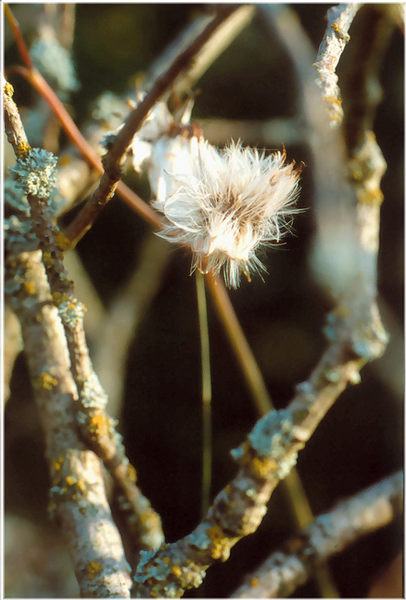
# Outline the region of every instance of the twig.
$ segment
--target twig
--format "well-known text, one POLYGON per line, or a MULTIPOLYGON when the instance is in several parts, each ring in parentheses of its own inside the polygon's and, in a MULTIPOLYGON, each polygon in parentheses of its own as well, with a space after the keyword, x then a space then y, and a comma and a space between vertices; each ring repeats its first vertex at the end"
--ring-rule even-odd
POLYGON ((216 30, 221 23, 234 11, 235 7, 218 9, 217 15, 212 18, 205 28, 190 44, 181 54, 177 55, 173 62, 169 67, 153 84, 146 96, 128 116, 123 126, 118 133, 111 147, 103 160, 104 172, 98 188, 83 209, 65 231, 68 238, 75 241, 79 240, 92 225, 95 219, 113 195, 121 176, 121 164, 136 132, 139 128, 153 106, 171 86, 179 74, 190 66, 195 55, 216 30))
POLYGON ((333 510, 317 517, 311 525, 284 543, 282 547, 276 551, 257 569, 246 578, 241 586, 233 593, 232 597, 243 598, 277 598, 290 596, 299 585, 303 585, 311 576, 318 565, 322 564, 357 540, 388 524, 402 513, 403 503, 403 474, 399 472, 340 503, 333 510))
POLYGON ((19 25, 12 12, 8 4, 4 2, 4 9, 6 17, 13 32, 14 37, 21 57, 24 63, 28 69, 32 69, 33 65, 27 48, 23 38, 21 32, 19 25))
POLYGON ((331 127, 336 127, 341 123, 343 116, 342 106, 339 88, 337 84, 338 78, 335 71, 343 51, 350 38, 348 31, 355 16, 361 5, 358 3, 349 3, 334 6, 328 10, 327 15, 328 25, 323 40, 320 45, 317 57, 314 66, 319 74, 316 80, 317 85, 320 87, 323 99, 326 104, 331 127))
MULTIPOLYGON (((193 86, 203 75, 210 66, 226 48, 230 45, 243 29, 251 23, 255 10, 254 5, 243 5, 236 8, 219 26, 213 34, 196 54, 190 67, 179 75, 173 85, 173 91, 176 95, 189 94, 193 86)), ((204 14, 191 23, 186 29, 182 30, 178 37, 168 46, 160 57, 152 65, 147 74, 147 81, 154 80, 168 69, 175 58, 184 51, 193 39, 202 32, 212 18, 204 14)))

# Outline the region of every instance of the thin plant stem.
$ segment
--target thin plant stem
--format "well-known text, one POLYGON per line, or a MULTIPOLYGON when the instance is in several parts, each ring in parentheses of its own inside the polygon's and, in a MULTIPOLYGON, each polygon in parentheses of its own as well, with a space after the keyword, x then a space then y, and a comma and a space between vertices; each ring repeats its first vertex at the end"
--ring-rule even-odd
POLYGON ((195 277, 199 324, 201 356, 202 388, 202 475, 201 508, 202 518, 204 517, 210 505, 211 480, 212 476, 212 410, 211 406, 212 398, 212 389, 210 359, 210 350, 208 324, 205 284, 203 275, 197 270, 195 277))
POLYGON ((224 326, 237 359, 241 367, 249 389, 253 398, 259 414, 263 415, 269 412, 273 407, 272 402, 256 360, 248 343, 234 310, 231 302, 224 285, 220 278, 208 273, 206 279, 213 300, 217 311, 224 326))
POLYGON ((11 28, 22 60, 28 69, 32 69, 33 66, 30 55, 22 35, 18 22, 15 18, 8 4, 4 2, 4 7, 5 15, 8 21, 11 28))

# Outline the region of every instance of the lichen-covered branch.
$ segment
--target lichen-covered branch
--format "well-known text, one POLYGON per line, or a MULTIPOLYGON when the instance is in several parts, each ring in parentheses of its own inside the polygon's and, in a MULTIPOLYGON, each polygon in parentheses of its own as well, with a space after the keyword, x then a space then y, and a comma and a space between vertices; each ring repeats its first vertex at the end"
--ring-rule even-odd
POLYGON ((296 461, 297 456, 329 409, 348 384, 359 382, 359 370, 367 361, 377 357, 383 352, 386 340, 376 310, 372 306, 361 323, 358 313, 338 311, 330 314, 328 335, 331 342, 308 380, 297 386, 297 393, 287 409, 270 412, 258 422, 244 443, 231 454, 240 466, 237 477, 217 495, 205 518, 192 533, 175 543, 162 546, 158 551, 143 554, 135 576, 136 585, 135 592, 138 597, 177 597, 182 595, 184 590, 201 584, 208 568, 217 560, 227 560, 231 549, 242 537, 254 532, 261 522, 272 493, 281 479, 287 476, 296 461))
POLYGON ((248 576, 240 587, 233 593, 232 597, 243 598, 277 598, 290 596, 298 586, 303 585, 311 576, 317 566, 323 563, 362 537, 388 524, 403 513, 403 474, 398 472, 352 497, 339 503, 329 512, 318 516, 312 524, 288 540, 277 550, 257 569, 248 576))
MULTIPOLYGON (((60 231, 53 223, 51 195, 55 180, 55 168, 56 158, 44 151, 30 148, 29 144, 21 142, 18 131, 24 131, 20 122, 15 132, 16 139, 17 165, 13 169, 17 182, 26 194, 30 206, 32 223, 42 254, 53 302, 57 307, 65 332, 69 353, 73 377, 78 391, 78 398, 76 403, 77 421, 83 437, 93 451, 97 453, 112 476, 117 487, 123 514, 127 517, 127 524, 142 548, 153 548, 159 545, 163 539, 160 519, 136 485, 136 472, 127 459, 121 437, 115 430, 115 421, 105 413, 107 398, 93 369, 86 342, 83 325, 84 307, 75 297, 72 283, 69 279, 63 263, 63 253, 64 239, 60 231)), ((12 127, 12 116, 19 120, 18 111, 10 95, 5 95, 4 108, 8 117, 6 128, 12 127)))
POLYGON ((321 90, 322 97, 326 105, 330 121, 331 127, 335 127, 341 124, 343 115, 340 91, 337 83, 338 79, 335 71, 343 51, 350 38, 348 31, 355 16, 360 7, 360 3, 346 3, 331 7, 327 13, 327 19, 328 23, 324 37, 320 45, 317 57, 314 66, 318 74, 316 81, 321 90))
POLYGON ((50 465, 51 479, 51 494, 50 509, 60 522, 69 547, 82 596, 87 597, 129 597, 130 575, 119 534, 113 521, 105 492, 102 467, 98 458, 92 451, 88 450, 78 436, 73 405, 79 396, 70 370, 70 364, 64 331, 56 308, 52 303, 40 251, 10 255, 6 263, 6 277, 5 288, 8 300, 20 320, 25 351, 39 413, 45 435, 47 456, 50 465))

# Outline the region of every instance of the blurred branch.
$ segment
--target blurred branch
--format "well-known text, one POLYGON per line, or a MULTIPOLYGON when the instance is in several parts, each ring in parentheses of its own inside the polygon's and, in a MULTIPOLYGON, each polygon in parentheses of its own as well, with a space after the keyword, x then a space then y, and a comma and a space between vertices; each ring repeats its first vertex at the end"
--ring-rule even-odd
POLYGON ((23 349, 20 324, 13 310, 6 304, 4 312, 4 335, 3 360, 4 405, 8 401, 10 394, 10 384, 15 362, 18 356, 23 349))
POLYGON ((348 31, 355 16, 361 5, 358 3, 350 3, 346 4, 341 4, 331 7, 327 12, 327 17, 328 25, 323 39, 320 45, 314 66, 319 74, 315 81, 321 90, 322 97, 326 105, 331 127, 335 127, 341 124, 343 115, 340 92, 339 88, 337 84, 338 78, 335 71, 343 51, 350 38, 348 31))
POLYGON ((268 148, 303 144, 306 140, 306 132, 302 122, 297 118, 292 118, 276 118, 268 120, 253 120, 219 119, 212 118, 206 119, 198 119, 198 123, 203 129, 205 138, 212 144, 223 145, 231 139, 241 139, 245 144, 268 148))
POLYGON ((231 346, 234 352, 247 384, 252 397, 256 405, 257 410, 260 415, 264 415, 272 409, 272 401, 267 389, 265 382, 256 360, 242 329, 234 310, 228 294, 221 279, 208 272, 206 279, 214 304, 230 341, 231 346))
POLYGON ((246 578, 241 586, 233 593, 232 597, 243 598, 277 598, 290 596, 298 586, 303 585, 310 578, 316 567, 340 552, 361 538, 388 524, 403 513, 403 474, 399 472, 344 501, 340 501, 334 509, 317 517, 312 524, 284 543, 282 547, 276 551, 257 569, 246 578))
POLYGON ((60 15, 59 37, 61 45, 67 49, 71 49, 73 44, 75 23, 76 11, 76 5, 73 3, 63 3, 58 6, 60 15))
POLYGON ((153 234, 147 233, 141 248, 136 269, 130 279, 116 295, 104 318, 98 325, 98 330, 94 339, 95 352, 94 357, 95 370, 100 373, 102 383, 109 397, 109 412, 115 417, 119 417, 125 382, 126 363, 129 347, 134 338, 139 323, 155 295, 159 287, 164 272, 171 257, 168 251, 167 243, 153 234))
POLYGON ((326 109, 315 81, 313 64, 314 60, 314 51, 303 29, 295 12, 287 6, 269 5, 261 9, 271 36, 276 34, 291 59, 297 77, 299 105, 308 133, 308 140, 310 148, 314 191, 314 209, 312 213, 317 225, 317 229, 311 255, 312 268, 319 281, 336 301, 348 286, 348 282, 358 278, 358 263, 359 247, 357 239, 354 195, 347 181, 346 150, 340 129, 330 127, 326 109))
MULTIPOLYGON (((173 84, 173 91, 180 96, 184 93, 188 94, 193 86, 197 82, 216 59, 234 40, 245 27, 249 25, 255 13, 255 7, 251 5, 243 5, 238 7, 218 26, 216 30, 196 54, 193 61, 188 70, 183 71, 173 84)), ((149 81, 154 80, 163 74, 178 55, 183 52, 194 39, 203 32, 212 18, 206 14, 198 18, 179 34, 148 71, 146 79, 149 81)))
POLYGON ((361 143, 365 131, 373 128, 376 109, 382 98, 382 89, 379 79, 380 68, 395 26, 388 6, 376 6, 369 4, 360 13, 358 31, 349 49, 350 55, 350 63, 344 81, 345 88, 349 91, 346 95, 346 109, 344 117, 344 127, 348 148, 352 150, 361 143))

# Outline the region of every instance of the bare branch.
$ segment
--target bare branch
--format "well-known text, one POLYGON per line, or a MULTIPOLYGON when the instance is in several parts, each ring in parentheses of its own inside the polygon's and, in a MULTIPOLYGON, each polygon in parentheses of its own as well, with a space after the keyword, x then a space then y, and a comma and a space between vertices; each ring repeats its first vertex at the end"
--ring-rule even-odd
POLYGON ((94 342, 96 347, 94 357, 95 370, 100 374, 100 378, 109 398, 109 413, 118 419, 125 382, 125 373, 126 363, 129 347, 136 333, 137 327, 158 290, 163 273, 171 257, 167 245, 164 241, 153 234, 148 233, 145 241, 142 246, 136 270, 129 280, 116 295, 103 321, 99 326, 94 342))
POLYGON ((344 501, 340 501, 334 509, 317 517, 312 524, 285 542, 281 548, 273 553, 263 564, 246 578, 241 586, 233 593, 232 597, 243 598, 277 598, 290 596, 299 585, 303 585, 310 578, 316 567, 331 558, 362 537, 388 524, 402 514, 403 502, 403 474, 399 472, 344 501))
POLYGON ((268 120, 246 120, 209 118, 207 119, 198 119, 198 123, 203 129, 205 138, 211 143, 217 145, 223 145, 231 139, 241 139, 244 143, 261 147, 271 148, 305 143, 306 139, 306 131, 301 121, 296 118, 276 118, 268 120))

